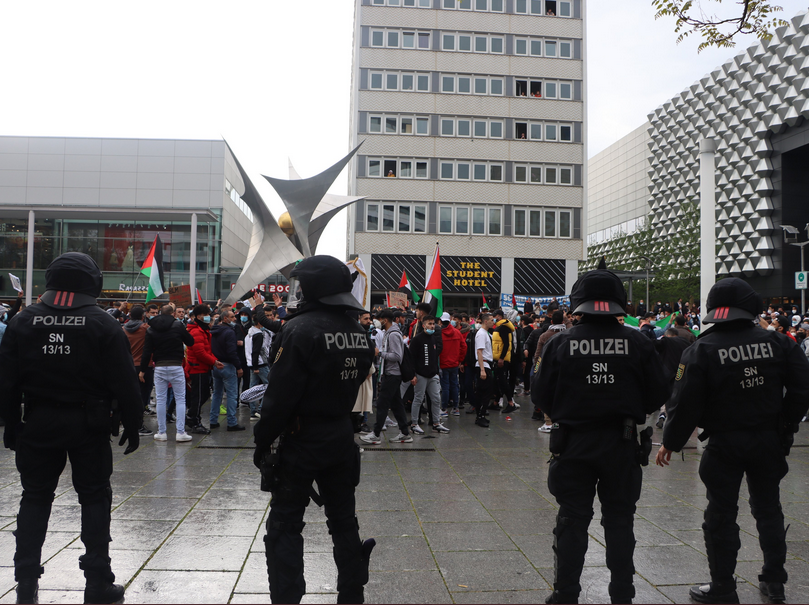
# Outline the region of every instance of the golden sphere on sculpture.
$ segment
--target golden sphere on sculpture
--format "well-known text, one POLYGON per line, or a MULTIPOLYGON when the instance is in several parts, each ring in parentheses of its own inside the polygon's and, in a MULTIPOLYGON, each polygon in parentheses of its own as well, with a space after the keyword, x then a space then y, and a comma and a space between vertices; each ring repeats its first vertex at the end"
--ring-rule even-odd
POLYGON ((295 231, 293 223, 289 213, 285 212, 279 217, 278 224, 282 231, 288 236, 293 235, 295 231))

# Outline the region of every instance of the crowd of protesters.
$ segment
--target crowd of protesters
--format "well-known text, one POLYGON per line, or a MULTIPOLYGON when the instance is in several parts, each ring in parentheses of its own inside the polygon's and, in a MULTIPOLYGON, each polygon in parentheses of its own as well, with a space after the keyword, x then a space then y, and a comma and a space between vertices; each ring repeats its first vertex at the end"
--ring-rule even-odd
MULTIPOLYGON (((510 414, 520 410, 514 394, 530 395, 530 380, 546 342, 578 322, 569 309, 555 298, 545 305, 528 301, 522 308, 481 309, 475 314, 450 310, 435 318, 430 305, 422 303, 409 310, 377 308, 356 317, 370 336, 376 350, 376 363, 355 408, 356 429, 365 444, 378 445, 388 427, 395 426, 399 433, 389 441, 408 443, 428 430, 442 435, 452 432, 445 420, 450 416, 473 415, 476 426, 487 427, 490 412, 510 414)), ((244 431, 246 427, 238 422, 239 395, 247 389, 267 382, 273 359, 272 338, 282 327, 288 314, 278 294, 270 305, 258 295, 234 305, 202 304, 185 307, 163 302, 139 303, 113 302, 106 310, 119 322, 130 343, 133 364, 140 376, 144 417, 156 417, 156 432, 142 424, 140 435, 153 435, 156 441, 167 441, 168 424, 175 424, 177 442, 193 441, 192 435, 208 435, 225 421, 227 431, 244 431)), ((682 350, 695 341, 700 327, 699 307, 687 301, 646 303, 642 298, 637 304, 627 301, 627 324, 654 340, 672 381, 682 350)), ((771 305, 759 318, 760 327, 781 332, 798 342, 809 357, 809 315, 801 316, 793 305, 771 305)), ((7 323, 21 307, 23 293, 10 305, 0 305, 0 339, 7 323)), ((532 413, 541 433, 550 433, 551 419, 537 406, 532 413)), ((260 401, 249 401, 249 420, 260 419, 260 401)), ((665 421, 665 411, 660 411, 659 426, 665 421)))

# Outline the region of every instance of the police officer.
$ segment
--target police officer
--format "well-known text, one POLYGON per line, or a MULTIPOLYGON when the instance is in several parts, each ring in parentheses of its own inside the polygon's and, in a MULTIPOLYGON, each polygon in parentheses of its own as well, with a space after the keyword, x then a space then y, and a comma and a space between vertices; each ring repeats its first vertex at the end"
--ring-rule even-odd
MULTIPOLYGON (((78 558, 86 579, 84 603, 113 603, 123 598, 124 587, 115 584, 109 558, 112 456, 110 444, 111 402, 116 400, 125 427, 120 445, 128 442, 125 455, 138 449, 142 406, 128 342, 118 322, 95 304, 102 287, 102 274, 92 257, 71 251, 55 259, 45 271, 46 287, 39 304, 27 307, 12 320, 0 345, 0 415, 5 419, 4 446, 14 449, 23 490, 16 530, 15 572, 18 603, 37 603, 38 579, 42 572, 41 553, 55 491, 68 456, 71 463, 73 484, 81 506, 82 520, 81 538, 87 551, 78 558)), ((118 421, 116 416, 113 429, 117 435, 118 421)))
MULTIPOLYGON (((581 587, 579 582, 588 545, 588 527, 593 515, 593 501, 597 490, 602 509, 602 522, 606 543, 606 562, 611 574, 609 593, 613 603, 630 603, 635 593, 633 583, 634 515, 641 488, 642 473, 636 425, 645 423, 646 415, 659 408, 667 394, 659 360, 651 342, 637 331, 620 325, 616 318, 625 314, 626 294, 620 280, 606 269, 585 273, 574 285, 570 296, 573 313, 584 315, 579 323, 550 340, 545 346, 531 385, 531 401, 552 418, 550 466, 548 484, 560 507, 554 532, 555 571, 554 590, 547 603, 577 603, 581 587)), ((652 447, 649 435, 644 432, 647 454, 652 447)))
POLYGON ((348 267, 331 256, 315 256, 301 261, 290 275, 299 279, 304 301, 276 338, 274 359, 259 420, 254 429, 256 446, 255 461, 260 468, 276 438, 282 437, 278 463, 274 470, 275 481, 265 540, 271 599, 273 603, 299 603, 306 590, 303 569, 303 517, 316 481, 325 507, 327 523, 334 545, 334 557, 338 572, 338 603, 363 603, 364 586, 368 580, 368 558, 374 541, 361 542, 355 511, 355 490, 360 478, 359 447, 355 444, 351 412, 361 385, 368 375, 375 350, 367 332, 345 312, 362 308, 351 294, 352 284, 348 267))
POLYGON ((736 521, 740 483, 746 473, 749 490, 751 511, 756 521, 764 563, 759 579, 761 591, 774 603, 784 603, 786 545, 783 513, 780 505, 779 484, 788 471, 786 456, 799 423, 809 407, 809 363, 798 345, 782 334, 762 329, 752 323, 762 308, 761 299, 746 282, 737 278, 725 278, 712 287, 706 302, 708 313, 703 322, 716 324, 683 353, 675 379, 673 394, 667 405, 668 417, 656 463, 668 466, 672 452, 680 452, 698 425, 704 429, 700 439, 710 438, 700 462, 700 476, 706 487, 708 504, 704 514, 703 529, 712 583, 690 589, 691 598, 700 603, 738 603, 734 573, 740 541, 736 521))

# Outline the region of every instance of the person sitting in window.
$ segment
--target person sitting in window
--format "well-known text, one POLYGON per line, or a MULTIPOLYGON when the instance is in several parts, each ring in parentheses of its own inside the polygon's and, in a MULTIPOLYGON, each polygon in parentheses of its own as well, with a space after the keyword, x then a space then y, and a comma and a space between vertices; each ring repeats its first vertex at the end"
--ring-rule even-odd
POLYGON ((541 93, 538 91, 533 94, 533 96, 536 98, 541 98, 541 93))
POLYGON ((527 96, 525 91, 521 91, 519 95, 517 96, 525 97, 527 96))
POLYGON ((524 140, 526 139, 526 135, 523 131, 520 136, 519 139, 524 140))
POLYGON ((393 170, 389 170, 386 176, 387 177, 395 177, 393 170))
POLYGON ((554 11, 553 10, 549 8, 546 13, 546 16, 556 16, 554 11))

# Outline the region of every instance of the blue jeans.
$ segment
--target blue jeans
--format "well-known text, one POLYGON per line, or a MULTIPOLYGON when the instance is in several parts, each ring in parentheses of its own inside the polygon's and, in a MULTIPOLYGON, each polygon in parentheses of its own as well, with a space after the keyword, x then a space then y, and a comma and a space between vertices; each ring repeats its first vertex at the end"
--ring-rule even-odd
MULTIPOLYGON (((250 374, 250 388, 263 384, 267 384, 268 382, 269 366, 262 366, 258 368, 259 374, 253 373, 253 368, 249 368, 250 374)), ((249 402, 249 406, 251 414, 254 413, 259 412, 262 404, 263 399, 249 402)))
POLYGON ((228 426, 237 426, 237 421, 236 416, 238 391, 237 378, 237 368, 232 364, 226 362, 221 370, 214 367, 212 371, 213 379, 213 390, 210 419, 211 424, 218 424, 218 417, 224 388, 227 398, 226 408, 227 410, 227 422, 228 426))
POLYGON ((454 403, 454 407, 458 408, 459 402, 459 370, 456 366, 455 368, 442 368, 441 373, 441 387, 442 409, 447 411, 450 401, 454 403))

